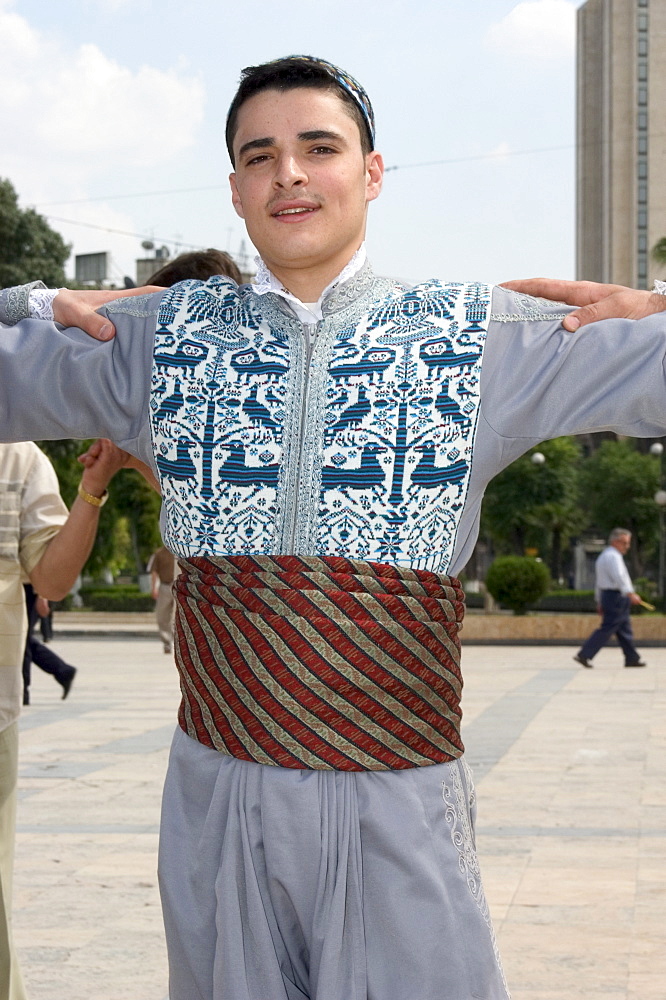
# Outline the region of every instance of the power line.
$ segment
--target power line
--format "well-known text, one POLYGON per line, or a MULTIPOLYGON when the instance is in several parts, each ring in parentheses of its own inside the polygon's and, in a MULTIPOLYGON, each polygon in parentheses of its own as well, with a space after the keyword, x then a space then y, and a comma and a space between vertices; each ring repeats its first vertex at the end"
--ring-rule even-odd
POLYGON ((575 144, 567 144, 567 145, 520 150, 504 150, 499 149, 489 153, 473 155, 407 164, 387 166, 385 172, 407 169, 461 163, 475 161, 506 159, 515 156, 522 156, 540 153, 545 153, 575 149, 575 144))
POLYGON ((155 195, 164 195, 216 190, 227 188, 225 184, 215 185, 172 189, 124 194, 115 194, 62 201, 56 201, 37 204, 35 208, 47 208, 53 205, 66 205, 81 204, 98 201, 106 201, 130 198, 147 197, 155 195))
POLYGON ((46 214, 47 218, 53 221, 102 231, 106 232, 154 242, 168 243, 176 247, 182 247, 196 250, 202 248, 201 244, 193 244, 180 241, 165 237, 161 237, 149 234, 136 233, 89 223, 64 218, 46 214))

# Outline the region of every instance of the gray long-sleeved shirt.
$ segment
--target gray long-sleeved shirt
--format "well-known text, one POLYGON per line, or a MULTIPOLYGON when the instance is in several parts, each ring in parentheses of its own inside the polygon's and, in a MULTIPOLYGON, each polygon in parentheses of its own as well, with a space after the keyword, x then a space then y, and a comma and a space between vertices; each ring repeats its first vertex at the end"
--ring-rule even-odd
MULTIPOLYGON (((606 430, 636 436, 666 435, 666 312, 640 321, 610 320, 569 333, 560 326, 567 307, 519 295, 495 286, 480 375, 479 402, 467 487, 456 508, 451 547, 444 570, 456 574, 469 559, 478 531, 478 520, 482 494, 489 480, 533 445, 560 435, 606 430)), ((94 341, 80 331, 29 319, 0 331, 0 439, 7 440, 108 437, 157 470, 170 464, 186 485, 185 456, 169 462, 155 453, 149 421, 158 405, 154 362, 156 323, 163 292, 144 297, 120 300, 103 309, 117 327, 117 337, 107 344, 94 341)), ((344 444, 356 434, 352 416, 362 419, 367 400, 361 387, 352 398, 350 381, 340 378, 336 384, 348 416, 326 431, 344 444), (350 399, 358 413, 349 414, 350 399)), ((260 410, 255 389, 249 402, 245 394, 246 424, 268 439, 271 417, 265 404, 260 410)), ((284 305, 276 307, 290 336, 298 334, 299 325, 284 305)), ((440 385, 439 412, 451 411, 443 420, 454 420, 451 397, 443 398, 440 385)), ((247 306, 256 322, 271 295, 247 306)), ((270 372, 260 383, 265 400, 273 396, 270 372)), ((237 360, 234 378, 240 386, 251 384, 237 360)), ((424 463, 428 460, 427 441, 416 448, 424 463)), ((331 308, 325 322, 335 326, 336 312, 331 308)), ((0 296, 0 321, 7 302, 0 296)), ((239 442, 229 438, 230 455, 239 442)), ((409 405, 425 405, 433 400, 421 399, 409 405)), ((366 467, 372 468, 377 457, 371 454, 366 467)), ((268 452, 266 469, 275 468, 268 452)), ((330 482, 336 471, 331 465, 330 482)))

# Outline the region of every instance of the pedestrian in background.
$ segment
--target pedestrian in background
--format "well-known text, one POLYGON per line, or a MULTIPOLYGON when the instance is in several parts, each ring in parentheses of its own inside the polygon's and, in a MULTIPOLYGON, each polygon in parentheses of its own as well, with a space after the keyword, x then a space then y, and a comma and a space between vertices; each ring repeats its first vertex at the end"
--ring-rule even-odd
POLYGON ((151 588, 152 596, 156 600, 155 613, 159 634, 163 644, 163 650, 165 654, 171 653, 173 638, 173 617, 174 611, 173 582, 176 571, 176 561, 174 557, 163 545, 151 556, 147 569, 151 574, 151 588))
POLYGON ((590 636, 573 659, 586 668, 593 668, 591 660, 615 633, 625 658, 625 667, 646 667, 636 648, 630 618, 631 605, 641 604, 641 598, 635 591, 623 558, 630 548, 632 535, 630 531, 620 527, 612 529, 607 546, 598 557, 595 566, 595 596, 599 612, 602 616, 602 623, 590 636))

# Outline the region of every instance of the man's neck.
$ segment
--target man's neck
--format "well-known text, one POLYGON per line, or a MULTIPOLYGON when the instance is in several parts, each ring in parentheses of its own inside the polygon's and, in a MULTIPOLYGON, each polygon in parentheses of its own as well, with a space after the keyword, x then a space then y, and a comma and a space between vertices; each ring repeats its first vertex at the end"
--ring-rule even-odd
POLYGON ((359 247, 355 247, 352 251, 324 264, 313 264, 306 267, 293 267, 276 265, 269 261, 265 261, 267 266, 286 290, 302 302, 317 302, 324 291, 343 270, 352 258, 359 247))

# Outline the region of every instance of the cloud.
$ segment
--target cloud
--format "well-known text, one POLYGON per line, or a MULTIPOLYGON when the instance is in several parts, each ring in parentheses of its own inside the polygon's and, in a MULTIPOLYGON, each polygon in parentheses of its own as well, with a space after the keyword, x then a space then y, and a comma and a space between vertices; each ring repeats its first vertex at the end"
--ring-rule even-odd
POLYGON ((512 151, 508 142, 502 141, 488 153, 488 158, 498 161, 505 162, 510 156, 512 151))
POLYGON ((490 27, 486 33, 484 40, 486 47, 511 57, 552 60, 571 56, 575 50, 576 24, 576 3, 565 0, 525 0, 516 5, 504 18, 490 27))
POLYGON ((180 66, 165 70, 146 65, 133 70, 106 56, 96 45, 88 44, 69 50, 60 42, 37 30, 12 10, 8 0, 0 0, 0 38, 3 42, 0 63, 0 132, 16 151, 20 148, 33 157, 46 149, 57 159, 65 156, 76 165, 77 175, 84 171, 93 173, 108 154, 131 165, 152 166, 192 145, 203 117, 204 87, 199 76, 188 75, 180 66))
MULTIPOLYGON (((35 205, 42 214, 53 212, 51 223, 79 253, 108 249, 114 261, 114 279, 130 269, 140 241, 111 231, 145 232, 146 222, 137 222, 138 201, 126 208, 100 201, 65 205, 70 200, 84 200, 95 189, 114 191, 119 178, 133 190, 146 190, 172 165, 178 170, 178 156, 198 142, 206 92, 201 78, 179 60, 162 69, 152 65, 130 66, 110 57, 94 44, 71 45, 60 34, 49 34, 16 13, 13 0, 0 0, 0 133, 3 137, 1 176, 9 178, 16 189, 22 206, 35 205), (62 219, 70 219, 86 225, 70 225, 62 219)), ((117 3, 125 0, 98 0, 102 3, 117 3)))

